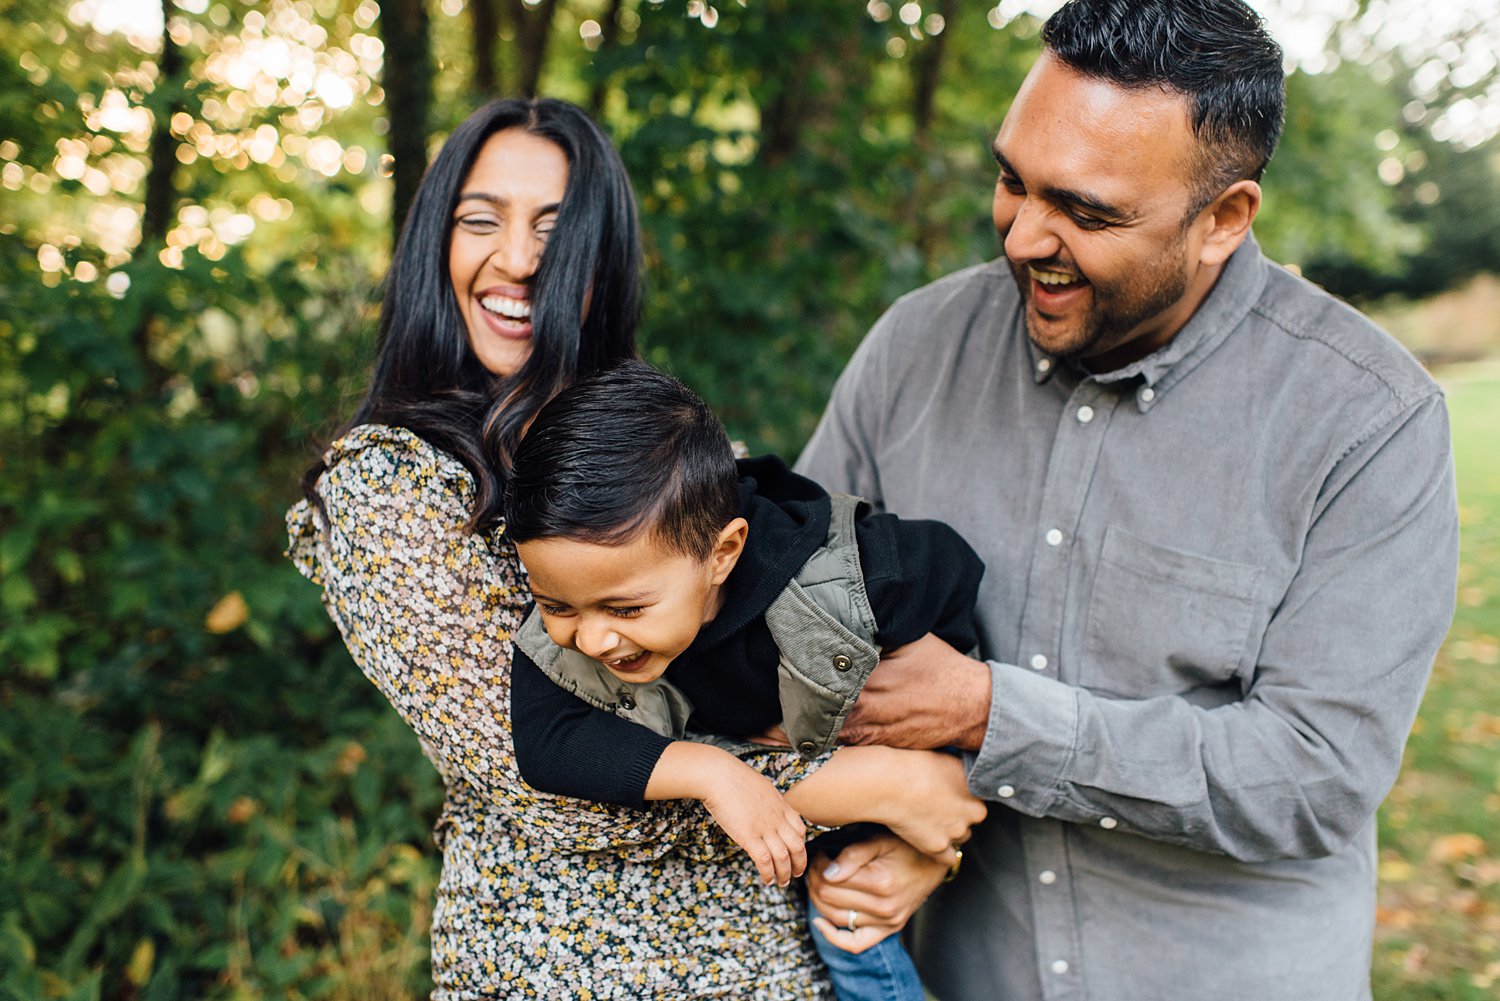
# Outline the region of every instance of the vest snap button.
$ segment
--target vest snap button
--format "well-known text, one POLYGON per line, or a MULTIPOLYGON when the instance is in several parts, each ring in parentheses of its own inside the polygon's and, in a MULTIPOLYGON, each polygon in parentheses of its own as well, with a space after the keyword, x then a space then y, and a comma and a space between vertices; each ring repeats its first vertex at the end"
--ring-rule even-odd
POLYGON ((809 758, 813 756, 816 750, 816 744, 811 741, 802 741, 798 746, 798 750, 803 757, 809 758))
POLYGON ((850 669, 852 665, 852 661, 847 655, 839 654, 832 657, 832 663, 835 669, 842 672, 850 669))
POLYGON ((628 711, 636 709, 636 701, 629 693, 621 695, 620 704, 622 708, 628 711))

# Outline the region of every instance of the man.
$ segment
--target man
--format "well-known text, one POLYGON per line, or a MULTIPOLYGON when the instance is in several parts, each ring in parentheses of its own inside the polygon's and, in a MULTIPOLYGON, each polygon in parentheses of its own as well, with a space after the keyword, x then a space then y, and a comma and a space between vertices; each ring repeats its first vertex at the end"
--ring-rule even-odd
MULTIPOLYGON (((1397 345, 1357 313, 1263 258, 1249 233, 1283 116, 1281 52, 1239 0, 1073 0, 1046 24, 1043 54, 1018 92, 993 145, 1000 170, 993 211, 1005 258, 945 278, 904 298, 876 325, 844 374, 798 468, 830 487, 860 494, 905 517, 944 519, 963 533, 988 564, 978 606, 985 664, 928 639, 881 661, 843 735, 847 741, 971 749, 971 790, 995 804, 969 844, 959 878, 938 891, 918 918, 915 939, 924 979, 943 1001, 1247 999, 1278 1001, 1367 998, 1376 875, 1375 810, 1393 782, 1432 659, 1452 616, 1457 520, 1446 413, 1439 389, 1397 345)), ((834 921, 855 905, 858 875, 813 877, 814 902, 834 921)))

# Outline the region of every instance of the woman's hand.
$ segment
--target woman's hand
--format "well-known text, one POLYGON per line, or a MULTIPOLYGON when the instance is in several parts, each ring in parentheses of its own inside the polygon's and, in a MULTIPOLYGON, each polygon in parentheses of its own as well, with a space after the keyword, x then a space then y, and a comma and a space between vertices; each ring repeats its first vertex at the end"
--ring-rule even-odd
POLYGON ((912 847, 893 835, 880 835, 847 847, 831 862, 820 855, 808 872, 809 901, 817 913, 813 919, 824 936, 837 947, 852 953, 860 953, 902 929, 919 906, 943 880, 949 867, 912 847), (849 931, 852 913, 855 931, 849 931))

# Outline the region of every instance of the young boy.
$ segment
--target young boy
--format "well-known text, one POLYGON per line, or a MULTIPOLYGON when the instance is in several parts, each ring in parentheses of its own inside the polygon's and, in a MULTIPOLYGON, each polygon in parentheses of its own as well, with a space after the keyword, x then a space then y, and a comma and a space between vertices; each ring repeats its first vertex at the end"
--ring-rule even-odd
MULTIPOLYGON (((724 430, 705 403, 678 381, 634 361, 572 386, 543 408, 518 449, 506 494, 506 524, 528 573, 536 607, 515 636, 511 715, 517 759, 525 782, 547 792, 640 807, 647 800, 701 799, 726 833, 752 856, 765 880, 784 884, 805 867, 805 827, 771 782, 719 745, 683 739, 687 731, 743 741, 780 724, 794 746, 809 759, 834 747, 842 724, 884 647, 903 645, 931 632, 963 651, 978 645, 971 617, 983 566, 971 549, 946 525, 872 513, 854 498, 831 496, 772 457, 736 463, 724 430)), ((901 951, 910 997, 922 998, 909 958, 901 951)), ((814 935, 836 975, 848 956, 830 956, 823 935, 814 935)), ((876 948, 901 950, 895 936, 876 948)), ((886 819, 872 803, 868 819, 886 819)))

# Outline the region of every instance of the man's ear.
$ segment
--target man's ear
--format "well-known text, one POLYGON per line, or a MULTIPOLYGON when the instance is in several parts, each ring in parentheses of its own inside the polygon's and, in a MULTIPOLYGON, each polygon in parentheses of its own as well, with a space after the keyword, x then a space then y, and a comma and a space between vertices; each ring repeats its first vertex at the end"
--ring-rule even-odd
POLYGON ((1200 264, 1210 267, 1223 264, 1244 241, 1259 210, 1262 199, 1261 186, 1253 180, 1243 179, 1229 186, 1202 211, 1200 219, 1206 221, 1208 228, 1199 255, 1200 264))
POLYGON ((711 583, 715 585, 722 584, 732 571, 744 549, 748 533, 748 523, 744 517, 736 517, 726 524, 716 538, 710 556, 712 571, 711 583))

